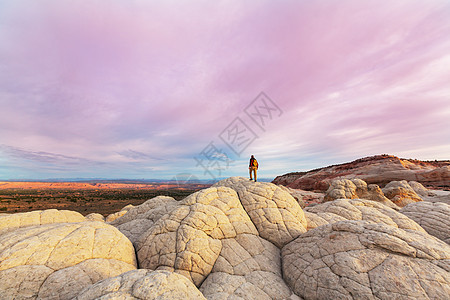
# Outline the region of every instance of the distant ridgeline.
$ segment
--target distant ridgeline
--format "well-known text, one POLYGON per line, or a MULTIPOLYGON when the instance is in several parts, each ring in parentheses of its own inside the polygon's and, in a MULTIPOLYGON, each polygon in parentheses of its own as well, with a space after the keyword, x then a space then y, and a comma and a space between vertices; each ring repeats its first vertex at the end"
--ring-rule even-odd
POLYGON ((327 190, 332 180, 340 178, 346 179, 359 178, 365 181, 369 184, 376 184, 382 187, 392 181, 400 180, 417 181, 429 188, 440 189, 450 189, 450 160, 440 161, 422 161, 414 159, 408 159, 400 158, 390 155, 384 154, 358 159, 349 163, 334 165, 305 172, 293 172, 278 176, 273 181, 273 183, 284 185, 288 187, 306 190, 324 191, 327 190))

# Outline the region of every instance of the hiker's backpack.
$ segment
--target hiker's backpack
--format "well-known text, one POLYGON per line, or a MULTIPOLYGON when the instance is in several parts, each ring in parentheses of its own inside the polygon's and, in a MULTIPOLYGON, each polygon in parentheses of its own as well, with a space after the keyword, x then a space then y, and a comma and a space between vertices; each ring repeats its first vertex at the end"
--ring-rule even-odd
POLYGON ((256 159, 254 159, 252 163, 252 166, 257 168, 258 167, 258 163, 256 159))

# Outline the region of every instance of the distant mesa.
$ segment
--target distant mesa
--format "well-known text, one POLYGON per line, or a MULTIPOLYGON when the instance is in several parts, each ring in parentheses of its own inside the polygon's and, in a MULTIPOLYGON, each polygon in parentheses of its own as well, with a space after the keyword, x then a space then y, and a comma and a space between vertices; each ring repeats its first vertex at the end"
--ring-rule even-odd
POLYGON ((271 182, 292 188, 310 191, 318 191, 323 192, 327 190, 334 179, 351 179, 358 178, 363 180, 368 184, 377 184, 382 188, 392 181, 416 181, 428 188, 435 189, 450 189, 450 161, 423 161, 412 159, 405 159, 390 155, 377 155, 356 160, 349 163, 345 163, 321 168, 305 172, 294 172, 278 176, 271 182))

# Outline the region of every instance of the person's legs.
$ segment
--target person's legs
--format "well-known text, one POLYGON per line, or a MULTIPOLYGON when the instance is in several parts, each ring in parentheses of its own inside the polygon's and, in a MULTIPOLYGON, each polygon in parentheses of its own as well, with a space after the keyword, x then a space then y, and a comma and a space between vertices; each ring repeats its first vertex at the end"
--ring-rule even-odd
POLYGON ((252 177, 252 168, 249 168, 249 172, 250 180, 254 179, 252 177))
POLYGON ((256 183, 257 180, 257 170, 255 167, 254 172, 254 179, 256 183))

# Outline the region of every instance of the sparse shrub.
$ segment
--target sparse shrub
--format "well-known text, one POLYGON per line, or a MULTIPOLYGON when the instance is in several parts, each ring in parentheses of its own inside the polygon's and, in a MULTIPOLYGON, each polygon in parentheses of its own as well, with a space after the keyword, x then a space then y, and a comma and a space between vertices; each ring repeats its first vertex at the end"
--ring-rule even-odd
POLYGON ((7 207, 2 207, 1 206, 0 211, 7 211, 7 207))

